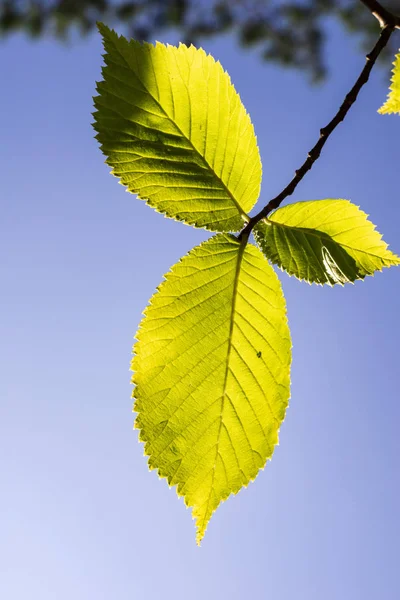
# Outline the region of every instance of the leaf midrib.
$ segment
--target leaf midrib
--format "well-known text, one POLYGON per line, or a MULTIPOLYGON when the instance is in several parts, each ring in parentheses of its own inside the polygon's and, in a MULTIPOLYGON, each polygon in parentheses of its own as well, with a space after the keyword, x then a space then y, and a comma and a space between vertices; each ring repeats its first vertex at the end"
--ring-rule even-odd
POLYGON ((322 237, 324 239, 328 241, 333 241, 340 246, 354 251, 359 252, 372 257, 382 260, 394 260, 390 257, 382 257, 381 255, 354 247, 344 243, 338 241, 332 236, 328 234, 317 229, 314 230, 318 233, 314 233, 307 228, 295 226, 287 225, 280 222, 274 221, 266 216, 265 221, 272 226, 276 226, 285 228, 291 230, 292 232, 296 230, 301 231, 305 236, 309 235, 318 239, 322 237))
POLYGON ((217 437, 215 458, 214 460, 212 480, 208 496, 206 509, 204 513, 206 517, 208 512, 210 499, 214 484, 217 459, 219 452, 220 439, 223 421, 223 416, 225 405, 227 383, 229 371, 230 358, 231 354, 233 333, 235 322, 234 316, 235 316, 237 296, 240 274, 244 252, 248 242, 248 238, 243 238, 240 243, 235 270, 235 275, 233 285, 232 302, 230 320, 230 327, 228 337, 228 343, 225 373, 224 378, 220 416, 219 415, 220 422, 217 437))

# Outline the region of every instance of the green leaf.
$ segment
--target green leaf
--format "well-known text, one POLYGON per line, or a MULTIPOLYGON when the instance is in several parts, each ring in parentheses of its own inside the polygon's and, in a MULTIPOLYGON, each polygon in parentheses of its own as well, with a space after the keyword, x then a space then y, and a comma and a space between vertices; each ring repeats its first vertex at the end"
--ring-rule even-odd
POLYGON ((383 268, 400 264, 400 258, 387 249, 386 244, 367 217, 357 206, 346 200, 325 200, 293 203, 277 210, 255 227, 254 236, 266 257, 290 274, 310 283, 327 284, 342 284, 364 278, 383 268))
POLYGON ((95 99, 95 125, 102 150, 112 171, 131 192, 135 193, 158 211, 192 225, 215 231, 235 231, 241 229, 249 211, 258 199, 261 179, 261 162, 252 124, 228 76, 217 61, 202 50, 180 44, 178 48, 157 43, 155 47, 147 43, 129 42, 104 26, 100 25, 106 51, 103 73, 104 80, 98 84, 99 95, 95 99))
POLYGON ((149 466, 167 479, 171 486, 177 485, 177 492, 192 509, 197 526, 197 543, 201 541, 211 516, 221 502, 253 480, 273 453, 288 402, 291 346, 284 299, 279 281, 272 268, 257 248, 232 236, 219 234, 194 249, 172 268, 150 302, 138 333, 133 364, 137 418, 135 425, 140 431, 140 440, 145 442, 145 454, 149 456, 149 466))
POLYGON ((383 105, 378 111, 381 114, 385 114, 396 113, 400 114, 400 53, 395 56, 392 80, 391 78, 390 92, 386 101, 383 105))

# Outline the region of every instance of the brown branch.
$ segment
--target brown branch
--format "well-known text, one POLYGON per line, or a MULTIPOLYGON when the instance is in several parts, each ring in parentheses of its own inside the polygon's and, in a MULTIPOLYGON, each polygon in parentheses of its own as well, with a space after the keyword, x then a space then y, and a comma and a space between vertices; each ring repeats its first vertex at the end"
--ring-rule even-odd
POLYGON ((295 173, 295 175, 288 185, 274 198, 256 215, 251 217, 238 236, 239 240, 249 236, 255 225, 269 214, 273 210, 279 207, 283 200, 284 200, 294 192, 297 186, 319 157, 326 142, 331 134, 339 124, 343 121, 349 110, 356 100, 361 89, 367 82, 371 71, 379 55, 387 44, 394 29, 394 25, 385 25, 381 31, 379 39, 372 50, 366 57, 366 63, 355 84, 345 98, 334 118, 325 127, 320 130, 320 136, 317 142, 308 154, 307 158, 303 164, 295 173))
POLYGON ((378 20, 381 26, 382 27, 387 26, 391 26, 394 28, 400 28, 400 16, 397 16, 387 10, 376 0, 361 0, 363 3, 378 20))

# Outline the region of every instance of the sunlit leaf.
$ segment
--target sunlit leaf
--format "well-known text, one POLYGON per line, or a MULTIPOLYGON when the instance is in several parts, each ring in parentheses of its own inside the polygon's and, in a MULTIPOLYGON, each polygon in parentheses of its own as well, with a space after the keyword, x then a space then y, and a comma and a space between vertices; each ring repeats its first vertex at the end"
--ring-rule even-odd
POLYGON ((290 274, 312 283, 342 284, 364 278, 383 268, 400 264, 400 259, 388 249, 386 244, 367 217, 357 206, 346 200, 328 200, 300 202, 288 205, 273 212, 269 217, 258 224, 254 231, 255 238, 267 258, 290 274))
POLYGON ((130 191, 135 193, 158 211, 187 223, 215 231, 237 231, 243 226, 247 213, 258 199, 261 179, 261 162, 252 124, 228 76, 217 61, 202 50, 180 44, 178 48, 161 44, 141 44, 133 40, 129 42, 104 26, 100 25, 106 52, 103 73, 104 80, 97 85, 99 94, 95 99, 95 126, 102 149, 113 172, 130 191))
POLYGON ((388 97, 386 101, 383 105, 378 111, 380 114, 400 113, 400 53, 396 55, 394 63, 393 74, 391 81, 390 90, 388 97))
POLYGON ((150 302, 139 330, 132 365, 134 371, 136 423, 151 468, 158 469, 159 475, 166 478, 193 511, 197 527, 197 542, 201 541, 211 515, 222 501, 249 483, 272 455, 288 402, 291 346, 284 299, 279 281, 272 268, 257 248, 232 236, 219 234, 194 249, 172 268, 150 302))

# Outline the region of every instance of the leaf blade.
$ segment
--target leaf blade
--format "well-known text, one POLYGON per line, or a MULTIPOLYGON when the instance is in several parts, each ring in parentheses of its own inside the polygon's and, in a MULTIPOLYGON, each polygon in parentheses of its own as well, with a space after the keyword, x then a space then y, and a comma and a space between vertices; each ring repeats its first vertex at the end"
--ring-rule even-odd
POLYGON ((255 239, 267 258, 284 270, 300 279, 312 283, 333 285, 353 282, 386 267, 400 264, 400 259, 390 251, 373 224, 367 219, 367 215, 356 206, 345 199, 331 200, 327 199, 294 203, 278 209, 267 219, 256 226, 254 232, 255 239))
POLYGON ((210 518, 220 502, 255 478, 259 470, 272 455, 289 398, 290 340, 284 300, 279 281, 274 272, 257 248, 224 235, 219 235, 195 248, 175 265, 152 299, 138 333, 133 361, 135 409, 138 414, 135 426, 140 429, 140 439, 145 442, 145 454, 149 456, 149 466, 158 470, 160 476, 167 478, 170 485, 177 485, 178 495, 184 495, 186 504, 193 507, 193 515, 197 523, 197 542, 201 541, 210 518))
POLYGON ((98 84, 99 95, 95 99, 95 127, 101 147, 113 172, 130 191, 138 195, 159 212, 192 225, 218 231, 232 231, 241 229, 249 211, 257 201, 261 180, 261 162, 252 124, 228 76, 214 59, 202 50, 182 45, 177 48, 158 43, 154 46, 126 40, 101 24, 106 53, 103 74, 104 80, 98 84))
POLYGON ((386 102, 378 109, 378 113, 383 114, 392 114, 396 113, 400 114, 400 51, 395 57, 393 64, 391 83, 388 96, 386 102))

